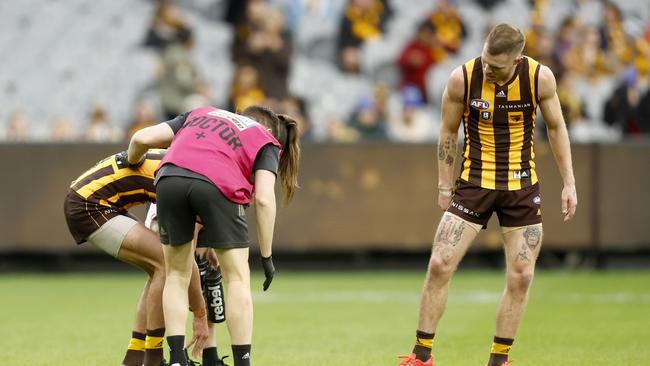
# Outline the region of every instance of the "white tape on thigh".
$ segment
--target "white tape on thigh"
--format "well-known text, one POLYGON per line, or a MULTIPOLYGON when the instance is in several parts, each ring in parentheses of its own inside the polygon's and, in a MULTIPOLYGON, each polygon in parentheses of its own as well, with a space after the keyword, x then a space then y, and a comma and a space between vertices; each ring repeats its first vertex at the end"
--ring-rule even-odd
POLYGON ((114 257, 117 257, 123 241, 126 235, 131 228, 137 224, 137 221, 127 216, 120 215, 115 217, 108 221, 88 237, 87 241, 114 257))

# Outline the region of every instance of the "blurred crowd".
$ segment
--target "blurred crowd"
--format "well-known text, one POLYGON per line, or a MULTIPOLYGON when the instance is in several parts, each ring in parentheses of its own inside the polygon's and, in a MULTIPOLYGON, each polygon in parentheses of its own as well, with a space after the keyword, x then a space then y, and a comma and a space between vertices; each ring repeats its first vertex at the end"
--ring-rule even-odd
MULTIPOLYGON (((364 74, 362 51, 364 45, 381 39, 395 14, 393 1, 385 0, 221 0, 226 9, 217 21, 229 24, 234 34, 229 54, 234 69, 226 103, 215 103, 214 93, 195 57, 195 25, 188 21, 181 1, 158 0, 140 46, 156 53, 157 64, 151 88, 134 100, 130 121, 114 121, 109 106, 99 103, 88 108, 86 121, 74 121, 64 117, 56 117, 50 122, 48 140, 64 142, 118 142, 127 138, 136 130, 173 117, 191 108, 208 103, 239 112, 251 104, 266 105, 279 112, 289 114, 298 120, 303 140, 346 143, 373 141, 416 143, 436 141, 439 125, 439 102, 431 95, 440 95, 441 91, 431 91, 431 71, 443 63, 460 64, 467 60, 459 58, 469 33, 461 3, 451 0, 422 0, 435 2, 433 11, 420 16, 408 41, 403 43, 393 64, 398 76, 395 84, 375 79, 371 92, 355 101, 351 113, 328 118, 324 135, 314 136, 307 101, 291 92, 289 84, 298 26, 306 15, 337 27, 335 56, 331 61, 345 77, 374 77, 364 74)), ((548 0, 528 0, 530 18, 525 53, 551 68, 556 76, 563 113, 573 141, 614 140, 650 135, 650 22, 629 22, 614 3, 596 0, 571 0, 573 10, 553 30, 546 27, 546 18, 550 4, 548 0), (595 25, 583 21, 580 10, 596 2, 600 5, 600 21, 595 25)), ((4 141, 32 141, 29 125, 43 121, 28 121, 22 107, 14 109, 5 124, 4 141)), ((486 13, 502 0, 475 0, 486 13)), ((540 136, 544 136, 543 121, 539 121, 540 136)), ((463 55, 479 56, 481 49, 463 55)))

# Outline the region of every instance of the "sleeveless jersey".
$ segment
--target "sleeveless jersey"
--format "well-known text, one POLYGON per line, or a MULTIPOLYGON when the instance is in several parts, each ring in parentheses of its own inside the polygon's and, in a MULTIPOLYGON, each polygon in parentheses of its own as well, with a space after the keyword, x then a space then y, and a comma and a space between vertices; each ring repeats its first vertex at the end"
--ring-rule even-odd
POLYGON ((462 168, 459 178, 474 185, 493 190, 518 190, 538 182, 534 160, 534 133, 538 100, 538 78, 540 63, 526 56, 516 67, 515 75, 503 86, 485 81, 483 75, 481 57, 469 61, 462 66, 465 88, 464 96, 466 105, 463 116, 465 139, 462 168))
POLYGON ((154 184, 154 173, 164 154, 165 150, 153 149, 146 153, 144 162, 136 168, 128 168, 118 163, 115 155, 103 159, 72 182, 69 188, 89 203, 114 208, 122 211, 136 205, 155 202, 156 196, 154 184))

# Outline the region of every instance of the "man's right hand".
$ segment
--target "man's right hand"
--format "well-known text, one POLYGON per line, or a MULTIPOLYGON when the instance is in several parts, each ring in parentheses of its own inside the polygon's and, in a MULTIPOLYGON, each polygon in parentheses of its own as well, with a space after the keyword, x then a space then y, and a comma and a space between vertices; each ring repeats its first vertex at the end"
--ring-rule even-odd
POLYGON ((196 358, 200 357, 202 351, 205 346, 208 339, 209 334, 209 330, 207 322, 207 316, 205 308, 200 311, 194 312, 193 323, 193 336, 191 340, 185 346, 186 349, 189 349, 193 344, 192 356, 196 358))
POLYGON ((452 197, 452 191, 451 189, 447 190, 443 190, 439 189, 438 196, 438 204, 440 208, 444 211, 448 208, 451 203, 452 197))

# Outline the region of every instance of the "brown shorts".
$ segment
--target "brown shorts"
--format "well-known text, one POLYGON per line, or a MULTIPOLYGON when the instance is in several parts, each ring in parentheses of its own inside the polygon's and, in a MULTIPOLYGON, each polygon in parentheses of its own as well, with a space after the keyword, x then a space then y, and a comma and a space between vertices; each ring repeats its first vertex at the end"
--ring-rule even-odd
POLYGON ((81 244, 85 242, 88 237, 108 221, 114 217, 122 215, 132 217, 126 211, 120 210, 88 201, 74 191, 70 190, 64 202, 64 213, 69 230, 77 244, 81 244))
POLYGON ((460 217, 470 222, 486 226, 493 212, 496 212, 501 227, 517 227, 542 223, 541 208, 541 197, 538 184, 513 191, 492 190, 473 185, 463 180, 458 179, 451 203, 447 211, 460 217))

